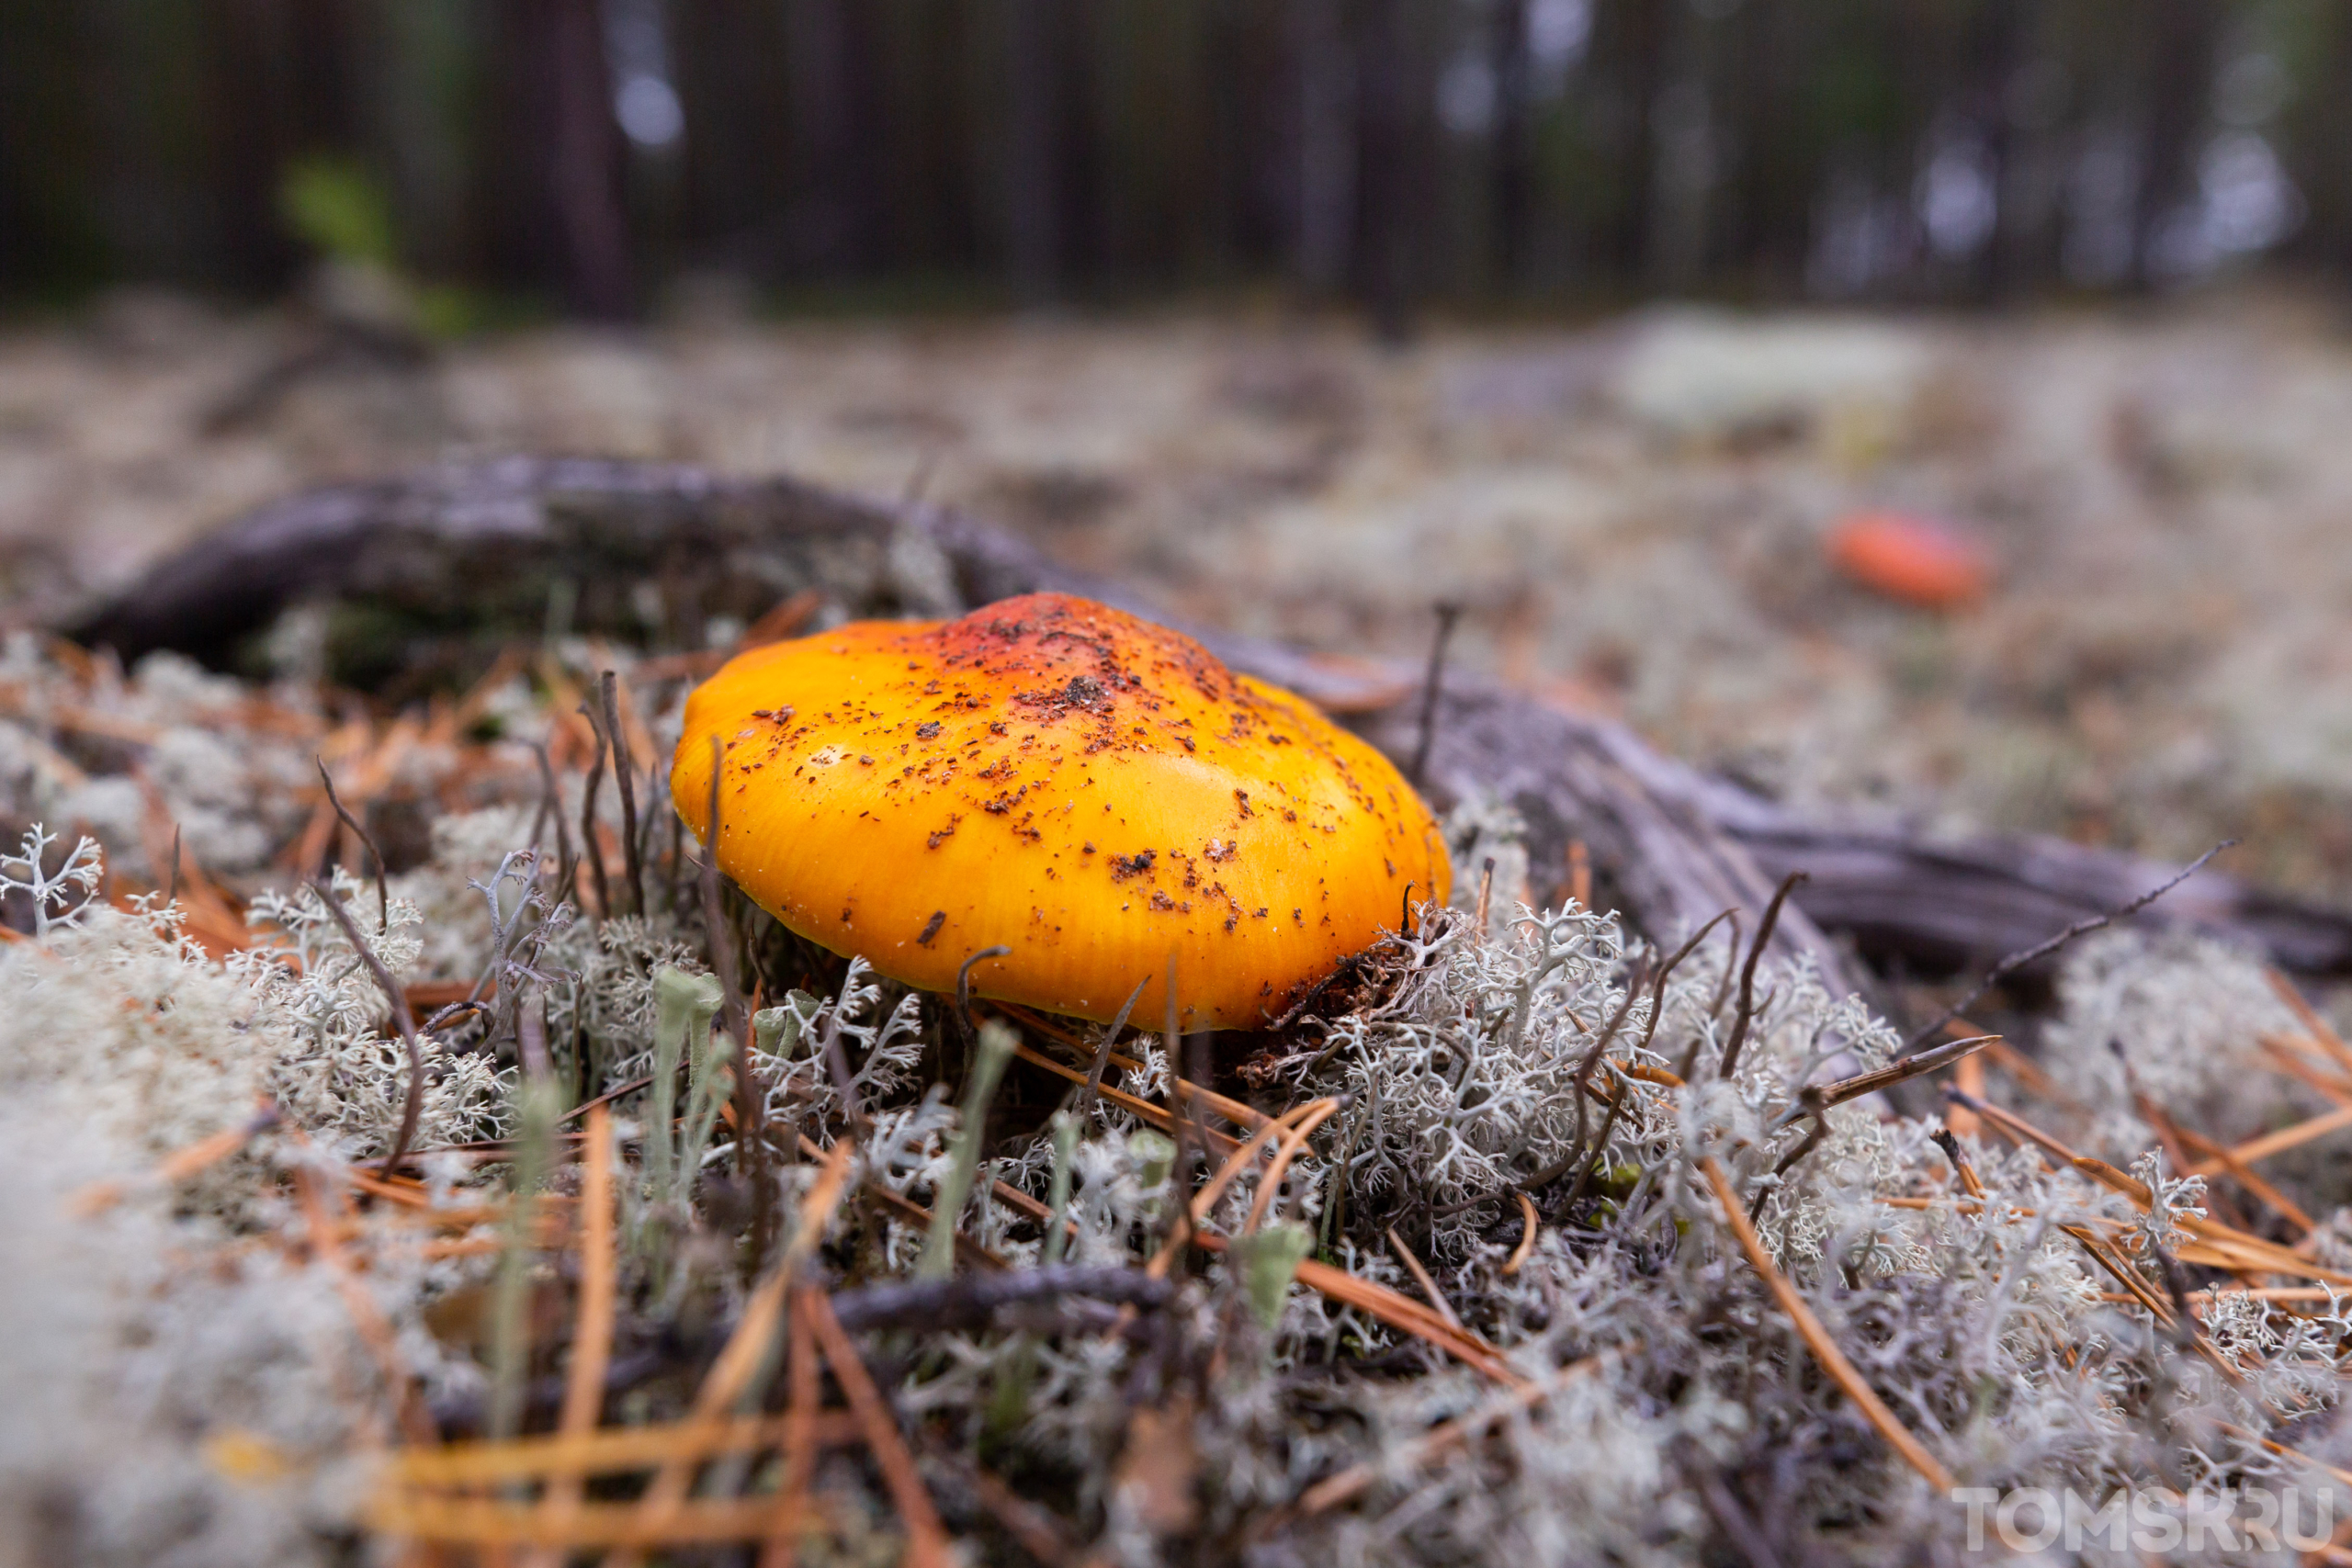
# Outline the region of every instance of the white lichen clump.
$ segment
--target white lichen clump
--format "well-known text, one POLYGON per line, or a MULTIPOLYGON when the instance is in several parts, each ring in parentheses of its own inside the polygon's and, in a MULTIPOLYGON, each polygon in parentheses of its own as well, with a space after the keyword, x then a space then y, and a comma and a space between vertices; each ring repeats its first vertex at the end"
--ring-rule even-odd
MULTIPOLYGON (((969 1192, 954 1225, 1006 1267, 1168 1268, 1174 1295, 1145 1322, 1056 1303, 988 1326, 879 1340, 898 1411, 935 1451, 971 1455, 1052 1497, 1112 1563, 1689 1562, 1758 1541, 1782 1561, 1958 1560, 1966 1515, 1925 1486, 1830 1380, 1737 1245, 1704 1171, 1723 1171, 1770 1255, 1894 1416, 1962 1486, 2142 1493, 2177 1513, 2259 1486, 2319 1483, 2264 1437, 2340 1463, 2352 1450, 2332 1428, 2352 1318, 2334 1296, 2278 1304, 2226 1287, 2203 1301, 2193 1342, 2173 1321, 2185 1267, 2226 1196, 2172 1163, 2151 1106, 2217 1137, 2247 1137, 2319 1107, 2312 1091, 2271 1066, 2294 1022, 2255 964, 2190 939, 2123 934, 2075 953, 2041 1052, 2064 1101, 2019 1104, 2031 1120, 2130 1174, 2104 1183, 2028 1144, 1964 1137, 1866 1096, 1825 1107, 1824 1086, 1893 1060, 1899 1035, 1804 964, 1761 964, 1749 983, 1728 927, 1702 936, 1679 962, 1589 909, 1530 908, 1521 827, 1491 806, 1456 813, 1456 848, 1498 863, 1486 913, 1430 908, 1369 955, 1348 1008, 1299 1026, 1251 1077, 1269 1110, 1313 1106, 1318 1124, 1273 1185, 1254 1156, 1197 1218, 1217 1244, 1185 1247, 1179 1212, 1248 1126, 1153 1121, 1135 1105, 1178 1106, 1186 1042, 1120 1041, 1092 1097, 1035 1071, 976 1142, 950 1085, 1005 1042, 854 963, 795 956, 735 1042, 691 864, 666 864, 643 911, 585 919, 543 812, 526 802, 437 819, 429 861, 383 886, 346 871, 254 897, 249 945, 215 957, 177 903, 110 897, 98 849, 36 830, 0 873, 22 940, 0 945, 0 1238, 27 1269, 0 1303, 0 1506, 97 1562, 326 1562, 354 1527, 402 1385, 432 1407, 479 1411, 499 1395, 498 1359, 457 1321, 571 1288, 552 1252, 470 1218, 428 1232, 421 1209, 488 1213, 549 1165, 556 1115, 607 1092, 632 1155, 619 1170, 623 1309, 643 1343, 731 1321, 745 1300, 741 1238, 758 1195, 787 1235, 816 1179, 804 1152, 854 1134, 859 1155, 813 1275, 843 1291, 914 1273, 941 1250, 920 1214, 969 1192), (361 1211, 353 1195, 401 1135, 412 1062, 370 956, 400 984, 461 995, 419 1032, 421 1103, 408 1143, 429 1178, 398 1206, 361 1211), (1432 1297, 1500 1358, 1486 1373, 1295 1276, 1307 1259, 1416 1301, 1432 1297), (763 1195, 746 1191, 731 1075, 748 1061, 778 1164, 763 1195), (1475 1442, 1419 1453, 1432 1425, 1491 1406, 1504 1379, 1533 1382, 1475 1442), (1315 1483, 1360 1462, 1377 1474, 1347 1506, 1296 1513, 1315 1483), (238 1149, 173 1182, 157 1162, 241 1127, 238 1149), (1182 1491, 1136 1457, 1145 1409, 1182 1491)), ((2323 1145, 2267 1167, 2320 1220, 2309 1251, 2324 1268, 2352 1264, 2352 1224, 2323 1145)), ((840 1455, 817 1472, 852 1540, 891 1549, 888 1499, 840 1455)), ((655 1421, 692 1393, 684 1378, 621 1407, 655 1421)), ((1081 1030, 1060 1047, 1080 1067, 1098 1043, 1081 1030)), ((573 780, 552 795, 570 821, 584 804, 573 780)))

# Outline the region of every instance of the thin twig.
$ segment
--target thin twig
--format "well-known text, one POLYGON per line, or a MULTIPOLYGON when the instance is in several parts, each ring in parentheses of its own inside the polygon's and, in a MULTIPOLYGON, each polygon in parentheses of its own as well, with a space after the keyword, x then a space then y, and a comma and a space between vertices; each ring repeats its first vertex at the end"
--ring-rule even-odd
POLYGON ((1967 1012, 1978 1000, 2010 974, 2054 953, 2083 935, 2089 934, 2153 904, 2196 874, 2222 851, 2234 847, 2238 840, 2224 840, 2162 885, 2119 907, 2075 923, 2043 942, 2007 956, 1993 966, 1973 990, 1947 1010, 1911 1036, 1900 1055, 1917 1052, 1926 1041, 1942 1032, 1946 1025, 1967 1012))
POLYGON ((942 1331, 984 1325, 993 1312, 1004 1306, 1075 1296, 1149 1309, 1164 1305, 1175 1289, 1168 1280, 1131 1267, 1057 1264, 996 1273, 973 1272, 938 1279, 887 1281, 840 1293, 831 1299, 834 1314, 850 1331, 913 1326, 942 1331))
POLYGON ((420 1122, 424 1089, 424 1065, 416 1028, 402 987, 368 942, 325 878, 314 878, 312 886, 391 1004, 392 1019, 403 1040, 409 1066, 409 1083, 398 1134, 390 1151, 379 1168, 380 1176, 388 1178, 405 1156, 414 1138, 420 1122))
POLYGON ((1446 649, 1463 608, 1459 604, 1441 601, 1434 607, 1438 624, 1427 667, 1419 718, 1419 738, 1408 777, 1416 790, 1422 788, 1435 731, 1446 649))
POLYGON ((737 1044, 732 1075, 732 1097, 736 1121, 735 1174, 749 1184, 753 1197, 753 1214, 747 1268, 755 1276, 767 1244, 772 1197, 763 1168, 766 1145, 763 1129, 764 1100, 752 1070, 751 1029, 738 969, 736 950, 725 920, 722 877, 718 863, 722 836, 722 795, 723 750, 718 735, 709 737, 711 768, 700 875, 701 904, 713 968, 722 985, 724 1028, 737 1044))
POLYGON ((975 951, 964 960, 958 970, 956 988, 956 1018, 967 1045, 976 1037, 977 1028, 971 1010, 970 976, 973 968, 982 962, 1009 955, 1013 950, 1005 944, 996 944, 975 951))
POLYGON ((1633 1092, 1628 1086, 1620 1084, 1617 1089, 1590 1151, 1578 1148, 1576 1156, 1579 1162, 1576 1179, 1562 1205, 1562 1213, 1570 1211, 1582 1195, 1593 1173, 1605 1156, 1608 1141, 1625 1104, 1632 1099, 1633 1092))
MULTIPOLYGON (((1818 1097, 1821 1108, 1826 1109, 1940 1069, 1995 1044, 2004 1038, 1997 1034, 1986 1034, 1951 1042, 1896 1060, 1887 1066, 1813 1088, 1808 1092, 1818 1097)), ((1792 1111, 1785 1120, 1793 1121, 1802 1111, 1792 1111)))
MULTIPOLYGON (((389 901, 385 863, 380 851, 368 831, 345 806, 339 796, 322 759, 314 757, 314 761, 325 789, 327 799, 342 824, 353 832, 373 862, 379 908, 379 931, 389 931, 389 901)), ((177 874, 177 828, 175 827, 175 878, 177 874)))
POLYGON ((1074 1113, 1082 1119, 1089 1114, 1099 1094, 1103 1075, 1112 1055, 1114 1046, 1148 981, 1148 975, 1129 994, 1099 1042, 1084 1082, 1075 1098, 1074 1113))
POLYGON ((616 673, 607 669, 600 677, 601 703, 613 752, 614 772, 622 807, 626 874, 632 897, 632 912, 641 915, 646 912, 643 879, 642 849, 639 842, 634 773, 635 761, 619 719, 616 673))
POLYGON ((1792 871, 1781 881, 1767 907, 1740 976, 1738 1007, 1731 1034, 1723 1053, 1718 1077, 1726 1080, 1732 1076, 1749 1032, 1753 1017, 1753 982, 1758 964, 1769 945, 1783 905, 1793 889, 1809 877, 1804 871, 1792 871))
MULTIPOLYGON (((556 899, 560 903, 570 897, 577 863, 572 852, 568 823, 562 808, 561 795, 546 744, 535 741, 533 749, 542 781, 542 812, 553 820, 557 834, 559 856, 556 899)), ((539 825, 535 818, 533 839, 535 846, 539 825)))
POLYGON ((591 704, 583 700, 578 711, 588 723, 595 742, 595 750, 583 791, 582 819, 583 849, 595 890, 598 918, 605 918, 613 914, 606 870, 595 813, 605 771, 608 744, 603 722, 591 704))

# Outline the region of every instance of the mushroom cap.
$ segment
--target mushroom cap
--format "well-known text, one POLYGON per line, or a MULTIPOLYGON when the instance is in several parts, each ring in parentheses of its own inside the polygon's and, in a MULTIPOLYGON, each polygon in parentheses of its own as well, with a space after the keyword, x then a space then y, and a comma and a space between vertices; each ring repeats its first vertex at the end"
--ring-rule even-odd
POLYGON ((1447 898, 1452 876, 1437 821, 1385 758, 1295 696, 1229 671, 1193 640, 1107 605, 1046 592, 1003 601, 951 622, 864 622, 740 654, 690 695, 672 776, 673 800, 707 843, 712 736, 724 749, 718 863, 746 894, 802 936, 920 988, 951 989, 967 955, 1000 943, 1012 952, 972 970, 975 992, 1056 1012, 1107 1021, 1142 981, 1136 1017, 1159 1020, 1170 953, 1184 1028, 1261 1028, 1304 989, 1404 920, 1408 899, 1447 898))

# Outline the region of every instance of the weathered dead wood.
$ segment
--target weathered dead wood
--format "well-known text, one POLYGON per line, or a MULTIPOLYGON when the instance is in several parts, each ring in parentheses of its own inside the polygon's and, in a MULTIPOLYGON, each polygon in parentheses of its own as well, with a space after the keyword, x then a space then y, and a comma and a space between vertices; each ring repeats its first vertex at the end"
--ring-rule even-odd
MULTIPOLYGON (((464 647, 539 636, 552 617, 591 635, 699 647, 709 617, 752 620, 783 597, 814 587, 842 615, 948 614, 1019 592, 1057 587, 1157 614, 1142 594, 1058 569, 1024 544, 970 517, 928 506, 891 507, 782 479, 737 481, 688 467, 579 459, 515 458, 299 494, 229 525, 63 629, 130 657, 168 647, 224 665, 290 607, 330 604, 376 640, 349 648, 346 678, 392 675, 464 647)), ((1834 987, 1860 980, 1848 948, 1921 970, 1978 963, 2032 945, 2086 915, 2128 903, 2177 869, 2138 857, 2027 835, 1937 839, 1896 820, 1813 819, 1657 753, 1619 723, 1553 708, 1472 675, 1448 674, 1439 695, 1426 783, 1441 807, 1477 791, 1507 798, 1528 821, 1536 864, 1562 865, 1571 840, 1585 844, 1603 895, 1647 934, 1670 942, 1728 906, 1758 912, 1788 872, 1809 873, 1773 935, 1773 953, 1810 955, 1834 987)), ((2267 893, 2208 869, 2135 920, 2207 930, 2254 946, 2283 968, 2312 975, 2352 975, 2352 915, 2267 893)), ((1277 643, 1206 631, 1201 637, 1227 661, 1345 714, 1393 757, 1410 757, 1419 739, 1417 669, 1329 665, 1277 643)))

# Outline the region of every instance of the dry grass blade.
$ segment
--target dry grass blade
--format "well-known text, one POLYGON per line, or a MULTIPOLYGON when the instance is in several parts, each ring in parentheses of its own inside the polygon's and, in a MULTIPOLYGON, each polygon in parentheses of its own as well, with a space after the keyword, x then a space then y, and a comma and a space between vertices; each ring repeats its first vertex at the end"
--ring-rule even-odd
POLYGON ((1761 1276, 1821 1365, 1895 1450, 1939 1495, 1951 1492, 1953 1483, 1950 1472, 1898 1419, 1852 1365, 1807 1303, 1761 1245, 1720 1164, 1711 1156, 1700 1160, 1699 1168, 1724 1208, 1727 1224, 1750 1265, 1761 1276))
MULTIPOLYGON (((609 1111, 600 1105, 590 1111, 582 1151, 581 1286, 564 1398, 558 1430, 562 1438, 580 1439, 594 1431, 600 1415, 615 1325, 617 1261, 615 1251, 611 1124, 609 1111)), ((567 1517, 582 1501, 579 1478, 567 1476, 550 1486, 546 1501, 549 1513, 560 1520, 567 1517)))
MULTIPOLYGON (((1193 1230, 1204 1224, 1227 1188, 1247 1169, 1256 1155, 1275 1139, 1284 1137, 1304 1122, 1317 1124, 1338 1108, 1338 1101, 1326 1099, 1295 1107, 1257 1129, 1247 1142, 1236 1145, 1191 1200, 1189 1211, 1193 1230)), ((1147 1274, 1163 1279, 1185 1244, 1184 1229, 1176 1229, 1147 1265, 1147 1274)), ((1270 1177, 1261 1189, 1261 1197, 1273 1179, 1270 1177)), ((1253 1209, 1252 1224, 1259 1212, 1253 1209)))
MULTIPOLYGON (((749 1390, 753 1377, 771 1351, 785 1302, 802 1262, 813 1252, 841 1199, 855 1153, 855 1140, 845 1135, 836 1143, 803 1206, 799 1223, 786 1253, 751 1292, 735 1328, 697 1390, 689 1423, 718 1423, 749 1390)), ((647 1540, 663 1540, 659 1525, 683 1506, 692 1477, 692 1460, 684 1457, 662 1462, 638 1506, 647 1517, 647 1540)), ((632 1557, 609 1562, 608 1568, 619 1568, 632 1557)))
POLYGON ((985 1468, 957 1460, 953 1466, 979 1502, 1012 1537, 1040 1563, 1056 1564, 1075 1560, 1079 1545, 1062 1521, 1044 1507, 1018 1495, 1006 1482, 985 1468))
POLYGON ((808 1301, 818 1287, 803 1285, 794 1292, 789 1303, 787 1365, 788 1396, 782 1472, 778 1486, 779 1506, 775 1524, 767 1536, 761 1558, 761 1568, 790 1568, 796 1558, 806 1492, 814 1469, 821 1374, 808 1301))
POLYGON ((2189 1152, 2217 1160, 2232 1178, 2247 1191, 2304 1234, 2316 1230, 2317 1223, 2294 1201, 2255 1173, 2233 1152, 2185 1127, 2176 1127, 2177 1135, 2189 1152))
POLYGON ((436 1436, 427 1416, 413 1397, 406 1368, 401 1364, 393 1334, 373 1299, 360 1283, 338 1240, 343 1228, 318 1174, 306 1164, 296 1166, 295 1179, 315 1258, 332 1272, 357 1333, 374 1358, 405 1437, 411 1444, 431 1443, 436 1436))
MULTIPOLYGON (((1128 1072, 1140 1072, 1143 1065, 1130 1057, 1102 1049, 1100 1043, 1091 1047, 1074 1032, 1042 1014, 1013 1004, 1000 1002, 994 1004, 1001 1012, 1036 1032, 1086 1054, 1091 1064, 1099 1057, 1103 1069, 1114 1066, 1128 1072)), ((1197 1099, 1197 1102, 1241 1128, 1253 1131, 1270 1120, 1266 1114, 1247 1104, 1197 1084, 1182 1076, 1171 1074, 1170 1083, 1172 1095, 1197 1099)), ((1128 1011, 1125 1007, 1114 1022, 1124 1025, 1128 1011)))
POLYGON ((2324 1070, 2335 1064, 2301 1036, 2262 1035, 2256 1042, 2277 1069, 2306 1085, 2334 1105, 2352 1104, 2352 1088, 2332 1071, 2324 1070))
POLYGON ((908 1568, 945 1568, 951 1560, 945 1535, 902 1438, 859 1353, 839 1324, 826 1297, 811 1291, 804 1298, 816 1337, 865 1432, 867 1445, 883 1474, 909 1538, 904 1562, 908 1568))
POLYGON ((2229 1422, 2219 1422, 2218 1427, 2233 1435, 2258 1442, 2265 1450, 2278 1456, 2294 1460, 2346 1486, 2352 1486, 2352 1472, 2328 1463, 2292 1447, 2258 1435, 2229 1422))

